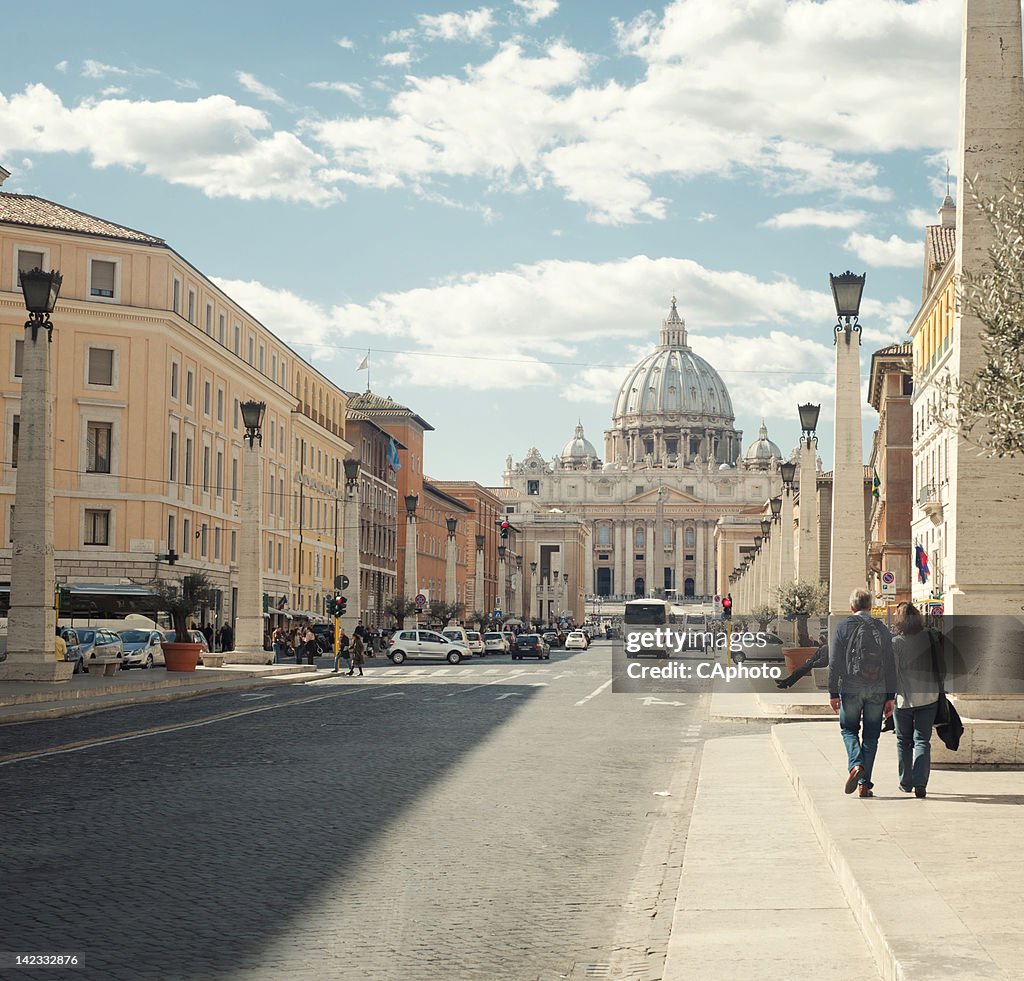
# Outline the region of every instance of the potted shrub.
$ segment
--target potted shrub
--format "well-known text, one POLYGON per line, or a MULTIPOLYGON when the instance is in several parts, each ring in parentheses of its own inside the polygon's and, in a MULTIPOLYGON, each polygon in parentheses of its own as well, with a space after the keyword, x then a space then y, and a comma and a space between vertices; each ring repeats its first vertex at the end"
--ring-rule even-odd
POLYGON ((169 614, 175 634, 175 641, 162 643, 167 671, 195 671, 201 652, 201 645, 189 641, 190 618, 201 612, 203 606, 212 605, 212 582, 204 572, 185 574, 180 583, 162 579, 155 584, 161 608, 169 614))
POLYGON ((785 649, 783 653, 788 667, 791 672, 804 665, 817 649, 809 635, 807 624, 809 617, 822 615, 828 611, 828 587, 824 582, 805 580, 793 580, 782 585, 778 590, 779 607, 785 618, 796 622, 797 631, 797 646, 785 649))
POLYGON ((771 605, 764 604, 751 611, 751 618, 758 624, 758 631, 764 633, 768 631, 768 627, 777 618, 777 609, 771 605))

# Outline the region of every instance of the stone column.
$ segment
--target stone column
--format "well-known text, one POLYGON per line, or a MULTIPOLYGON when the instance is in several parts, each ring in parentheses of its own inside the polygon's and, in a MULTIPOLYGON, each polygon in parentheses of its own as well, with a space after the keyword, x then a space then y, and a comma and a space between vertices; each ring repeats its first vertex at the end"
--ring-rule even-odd
POLYGON ((345 617, 340 618, 341 627, 351 636, 362 615, 361 597, 362 593, 360 551, 360 489, 358 480, 351 483, 346 482, 343 507, 343 563, 344 573, 349 579, 348 589, 344 591, 347 602, 345 617))
POLYGON ((626 566, 625 525, 623 519, 616 519, 614 523, 614 543, 615 543, 613 580, 612 587, 612 595, 622 596, 626 594, 625 583, 626 578, 625 571, 626 566))
POLYGON ((624 595, 632 595, 634 591, 634 568, 635 542, 635 521, 627 520, 624 525, 624 533, 627 547, 624 556, 624 570, 623 591, 624 595))
POLYGON ((419 593, 417 570, 417 528, 415 512, 407 512, 407 519, 406 542, 404 562, 404 584, 407 598, 411 600, 419 593))
MULTIPOLYGON (((780 537, 780 547, 778 553, 778 573, 776 585, 780 587, 792 581, 794 577, 794 559, 793 492, 784 488, 782 492, 782 506, 777 527, 777 532, 780 537)), ((774 605, 778 608, 777 595, 773 600, 774 605)))
POLYGON ((54 459, 50 369, 51 351, 50 332, 37 326, 35 339, 30 328, 25 330, 21 387, 19 451, 12 533, 11 584, 7 658, 0 666, 0 681, 67 682, 73 672, 74 662, 56 662, 54 654, 56 615, 55 608, 53 471, 54 459))
POLYGON ((484 553, 485 535, 476 535, 476 564, 474 605, 476 610, 484 614, 489 613, 486 602, 484 582, 484 553))
POLYGON ((836 358, 835 381, 833 495, 832 504, 829 610, 833 617, 849 615, 849 596, 855 587, 866 588, 866 545, 860 387, 860 329, 836 328, 834 335, 836 358))
POLYGON ((584 597, 585 600, 586 595, 596 593, 596 586, 594 572, 594 552, 595 548, 596 534, 592 534, 584 546, 584 576, 582 584, 584 597))
POLYGON ((446 542, 445 600, 449 604, 457 602, 456 583, 456 550, 457 546, 455 534, 449 533, 446 542))
POLYGON ((696 523, 696 541, 695 556, 696 560, 695 591, 696 596, 700 597, 706 594, 706 577, 705 523, 702 517, 696 523))
POLYGON ((684 592, 685 577, 684 572, 685 546, 684 523, 681 519, 675 522, 675 584, 677 599, 682 600, 684 592))
POLYGON ((803 438, 800 450, 799 484, 800 490, 800 512, 799 516, 796 579, 815 582, 820 580, 819 531, 819 514, 816 481, 816 459, 815 444, 803 438))
POLYGON ((235 649, 227 658, 233 663, 249 663, 262 664, 272 660, 272 654, 263 650, 264 632, 264 620, 262 612, 262 477, 261 445, 246 445, 244 440, 242 451, 243 463, 238 578, 238 614, 235 625, 234 642, 235 649))
POLYGON ((773 607, 777 606, 777 592, 782 532, 779 524, 775 524, 773 519, 773 525, 770 531, 770 537, 768 541, 767 561, 765 572, 765 585, 764 604, 773 607))
POLYGON ((656 565, 655 524, 651 521, 645 521, 645 592, 646 596, 653 596, 657 587, 656 576, 656 565))

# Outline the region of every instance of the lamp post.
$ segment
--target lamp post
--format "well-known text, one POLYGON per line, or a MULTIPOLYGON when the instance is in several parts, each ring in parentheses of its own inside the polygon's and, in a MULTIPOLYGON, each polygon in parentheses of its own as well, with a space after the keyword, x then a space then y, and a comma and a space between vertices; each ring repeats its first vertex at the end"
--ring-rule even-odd
POLYGON ((771 517, 763 517, 760 522, 762 533, 762 554, 759 561, 759 578, 758 605, 766 605, 769 601, 771 586, 771 576, 772 556, 774 549, 771 517))
POLYGON ((858 315, 866 275, 855 275, 849 271, 839 276, 829 275, 838 320, 833 330, 836 357, 835 380, 834 442, 831 538, 831 563, 829 581, 829 611, 833 619, 847 614, 851 590, 866 585, 866 546, 863 460, 860 397, 860 354, 861 332, 858 315))
POLYGON ((797 405, 802 431, 799 462, 800 478, 800 513, 796 551, 796 579, 816 582, 820 580, 819 531, 819 515, 816 480, 817 466, 817 443, 816 428, 821 406, 809 403, 797 405))
POLYGON ((569 575, 567 572, 563 572, 563 588, 564 590, 562 608, 560 616, 570 611, 569 592, 568 584, 569 582, 569 575))
POLYGON ((446 548, 445 603, 452 604, 457 602, 456 591, 456 539, 457 519, 449 516, 446 520, 447 535, 446 548))
POLYGON ((343 559, 344 573, 349 583, 346 595, 346 613, 341 619, 341 626, 350 636, 362 616, 361 599, 362 594, 360 544, 360 498, 359 489, 360 463, 359 458, 346 458, 343 462, 345 478, 344 505, 343 516, 344 523, 343 544, 344 550, 343 559))
POLYGON ((516 583, 518 590, 518 615, 520 619, 525 621, 527 615, 526 594, 523 572, 523 554, 516 554, 515 558, 516 566, 516 583))
MULTIPOLYGON (((486 536, 482 534, 475 535, 476 553, 475 598, 475 608, 483 615, 488 615, 488 606, 485 594, 484 561, 484 549, 486 541, 486 536)), ((486 622, 480 624, 480 630, 486 629, 486 622)))
POLYGON ((531 594, 530 607, 531 611, 539 608, 539 585, 537 581, 536 575, 538 564, 535 560, 530 563, 531 577, 531 594))
POLYGON ((508 616, 507 593, 507 570, 506 566, 507 546, 498 545, 499 567, 499 578, 496 602, 500 603, 500 608, 504 617, 508 616))
MULTIPOLYGON (((416 514, 418 503, 418 495, 410 494, 405 496, 405 503, 407 514, 407 520, 405 546, 404 577, 404 589, 408 599, 413 600, 419 592, 417 574, 417 539, 416 514)), ((417 624, 420 612, 417 608, 417 624)))
POLYGON ((8 633, 7 660, 0 664, 0 680, 66 682, 73 672, 74 662, 57 662, 53 656, 56 621, 55 598, 53 475, 53 434, 50 365, 52 329, 51 317, 62 282, 60 271, 37 268, 18 274, 29 316, 25 324, 19 430, 19 452, 12 531, 11 585, 8 633), (38 337, 41 328, 47 334, 43 340, 38 337))
POLYGON ((249 400, 239 405, 245 430, 243 444, 248 443, 248 448, 243 447, 243 480, 241 510, 241 538, 239 552, 238 591, 238 612, 234 636, 234 651, 230 653, 229 660, 234 663, 263 664, 269 660, 264 644, 265 630, 262 601, 262 468, 261 453, 256 448, 257 442, 262 449, 262 426, 266 403, 249 400))

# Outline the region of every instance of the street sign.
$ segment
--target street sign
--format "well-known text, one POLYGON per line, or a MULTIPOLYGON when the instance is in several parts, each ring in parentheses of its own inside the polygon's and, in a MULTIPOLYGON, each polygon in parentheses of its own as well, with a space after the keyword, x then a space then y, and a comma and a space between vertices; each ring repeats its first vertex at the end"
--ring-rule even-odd
POLYGON ((493 612, 493 617, 496 619, 503 617, 503 611, 500 609, 495 609, 493 612))
POLYGON ((896 591, 895 574, 889 570, 883 570, 881 575, 882 587, 882 591, 883 595, 888 594, 894 594, 896 591))
POLYGON ((335 588, 342 590, 347 589, 349 585, 349 578, 345 574, 335 576, 334 582, 335 588))
POLYGON ((716 594, 713 599, 714 604, 720 604, 721 600, 721 596, 718 594, 716 594))
POLYGON ((415 605, 419 610, 426 606, 427 602, 427 598, 422 592, 416 595, 414 601, 415 605))

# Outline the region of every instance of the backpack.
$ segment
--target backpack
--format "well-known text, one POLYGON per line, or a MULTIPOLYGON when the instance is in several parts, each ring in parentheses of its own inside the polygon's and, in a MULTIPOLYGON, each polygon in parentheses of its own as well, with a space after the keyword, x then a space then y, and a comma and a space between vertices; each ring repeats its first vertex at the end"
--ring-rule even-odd
POLYGON ((867 683, 878 683, 884 679, 884 665, 883 661, 884 641, 882 633, 886 628, 879 621, 862 617, 856 617, 857 623, 854 627, 847 646, 846 659, 846 672, 848 677, 867 683))

